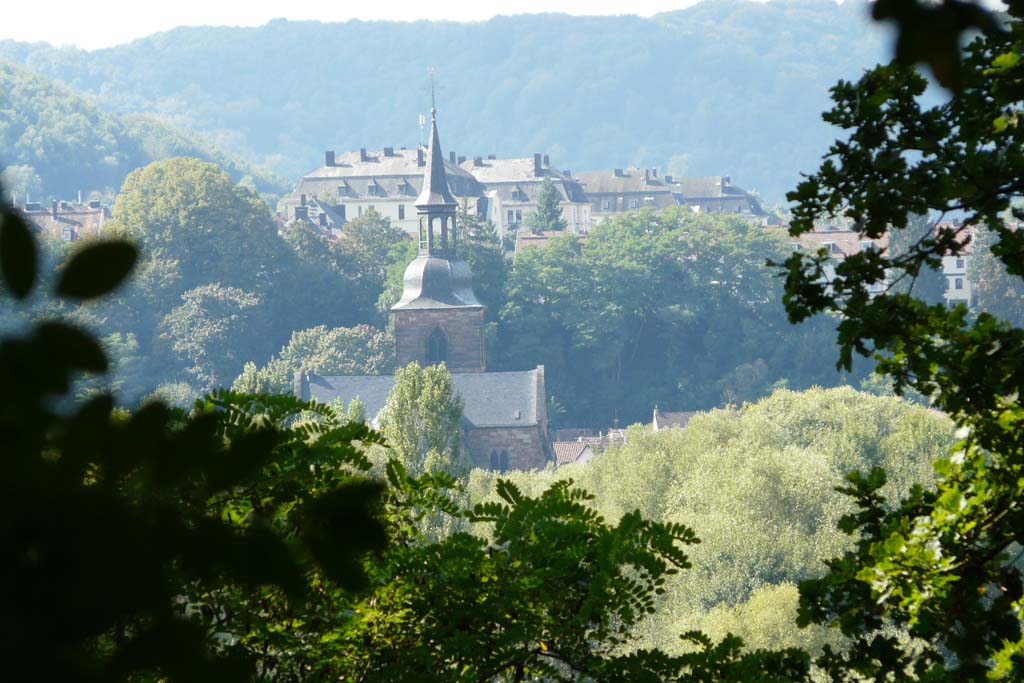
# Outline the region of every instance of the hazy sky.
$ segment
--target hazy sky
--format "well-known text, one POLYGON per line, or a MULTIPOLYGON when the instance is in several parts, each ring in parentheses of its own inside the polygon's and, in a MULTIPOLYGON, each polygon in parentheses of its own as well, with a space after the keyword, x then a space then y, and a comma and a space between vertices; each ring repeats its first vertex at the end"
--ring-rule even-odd
POLYGON ((0 15, 0 39, 49 42, 57 45, 72 44, 89 49, 111 46, 181 25, 259 26, 274 18, 300 20, 343 21, 349 19, 413 20, 417 19, 484 20, 496 15, 547 12, 594 15, 637 14, 644 16, 689 6, 698 0, 488 0, 307 0, 301 3, 278 0, 248 0, 228 3, 212 0, 11 0, 0 15))

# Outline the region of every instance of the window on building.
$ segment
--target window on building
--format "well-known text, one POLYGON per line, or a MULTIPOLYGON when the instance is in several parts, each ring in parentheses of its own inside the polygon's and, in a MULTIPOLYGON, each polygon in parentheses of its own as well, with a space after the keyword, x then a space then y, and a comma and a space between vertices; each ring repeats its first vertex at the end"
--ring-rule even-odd
POLYGON ((445 333, 438 326, 431 334, 427 340, 426 357, 427 364, 435 365, 447 361, 447 339, 445 333))
POLYGON ((963 289, 963 279, 961 278, 956 278, 955 281, 955 290, 959 290, 963 289))
POLYGON ((522 210, 516 210, 515 213, 515 223, 518 224, 522 223, 522 216, 523 218, 522 210))
POLYGON ((610 204, 609 200, 606 199, 601 201, 601 210, 604 211, 608 211, 610 208, 610 204))
POLYGON ((511 226, 514 222, 514 211, 510 209, 507 212, 507 224, 511 226))
POLYGON ((401 220, 405 219, 405 205, 399 203, 398 208, 398 219, 401 220))
POLYGON ((358 216, 362 216, 363 212, 363 206, 360 205, 358 208, 358 216))
POLYGON ((67 227, 63 229, 62 237, 64 241, 69 242, 75 240, 75 234, 72 228, 67 227))
POLYGON ((367 196, 377 196, 377 186, 371 182, 367 188, 367 196))
POLYGON ((638 206, 638 201, 634 198, 629 200, 629 208, 632 209, 636 209, 638 206))
POLYGON ((957 258, 956 261, 956 268, 959 269, 963 269, 965 266, 965 260, 962 258, 957 258))
POLYGON ((509 469, 509 453, 505 450, 499 451, 496 449, 491 451, 489 461, 490 468, 492 471, 505 472, 509 469))

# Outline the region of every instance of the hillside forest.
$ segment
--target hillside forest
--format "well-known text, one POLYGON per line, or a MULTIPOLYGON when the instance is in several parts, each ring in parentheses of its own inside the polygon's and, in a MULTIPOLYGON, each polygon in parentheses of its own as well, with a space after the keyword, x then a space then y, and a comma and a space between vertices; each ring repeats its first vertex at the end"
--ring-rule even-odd
MULTIPOLYGON (((494 153, 502 157, 548 153, 556 167, 581 171, 627 167, 658 167, 675 176, 730 175, 736 184, 756 192, 769 204, 781 204, 802 173, 812 169, 833 135, 818 115, 828 105, 828 89, 837 79, 852 77, 883 58, 890 39, 884 25, 870 23, 866 3, 807 0, 762 3, 745 0, 717 0, 654 16, 576 17, 555 14, 498 17, 482 23, 273 21, 259 28, 183 27, 111 48, 92 51, 12 41, 0 41, 0 57, 73 90, 108 117, 80 112, 95 119, 104 154, 72 146, 70 159, 127 155, 132 165, 118 165, 122 173, 143 164, 133 147, 143 142, 148 154, 163 148, 182 155, 186 146, 221 149, 291 181, 319 165, 324 150, 413 146, 424 141, 416 118, 429 107, 427 68, 436 69, 447 149, 469 157, 494 153)), ((84 188, 66 163, 55 177, 46 153, 38 170, 49 192, 65 199, 84 188)), ((31 137, 14 147, 16 140, 0 135, 0 158, 7 164, 32 164, 39 142, 31 137)), ((62 117, 69 138, 74 139, 75 120, 62 117)), ((44 103, 21 101, 19 111, 31 111, 44 103)), ((104 176, 105 188, 120 185, 112 173, 104 176)))

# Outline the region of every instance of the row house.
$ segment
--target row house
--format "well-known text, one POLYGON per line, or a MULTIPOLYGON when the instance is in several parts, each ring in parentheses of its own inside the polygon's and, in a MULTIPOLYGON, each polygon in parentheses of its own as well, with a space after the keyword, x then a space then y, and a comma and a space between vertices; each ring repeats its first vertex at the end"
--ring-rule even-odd
POLYGON ((587 231, 591 225, 591 205, 579 182, 571 176, 571 172, 558 170, 551 167, 549 155, 536 153, 532 157, 499 159, 493 155, 462 161, 460 168, 474 177, 486 188, 484 209, 478 213, 492 222, 501 236, 517 231, 524 219, 537 210, 537 198, 545 183, 550 181, 559 193, 562 215, 570 232, 579 234, 587 231))
POLYGON ((618 168, 610 171, 592 171, 578 174, 578 179, 590 204, 591 214, 596 224, 616 215, 644 208, 660 210, 684 204, 681 186, 671 175, 659 177, 657 169, 618 168))
POLYGON ((38 233, 46 235, 53 239, 70 242, 85 238, 100 236, 106 223, 111 217, 111 212, 96 199, 85 203, 53 200, 49 208, 38 202, 27 202, 21 207, 16 207, 19 214, 31 224, 38 233))

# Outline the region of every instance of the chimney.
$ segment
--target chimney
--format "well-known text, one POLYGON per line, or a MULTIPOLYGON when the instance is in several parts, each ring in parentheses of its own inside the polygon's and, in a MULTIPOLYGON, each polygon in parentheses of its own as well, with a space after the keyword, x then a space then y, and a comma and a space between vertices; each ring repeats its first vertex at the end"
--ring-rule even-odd
POLYGON ((466 157, 462 155, 458 156, 457 160, 458 166, 462 164, 466 161, 466 157))
POLYGON ((80 189, 77 194, 78 196, 78 202, 77 200, 78 205, 82 205, 82 194, 80 189))
POLYGON ((304 221, 308 219, 308 206, 303 205, 295 208, 295 219, 304 221))
POLYGON ((369 160, 367 153, 365 148, 360 148, 360 161, 365 162, 369 160))
POLYGON ((457 163, 457 159, 456 152, 454 151, 450 151, 449 156, 449 160, 452 165, 454 165, 457 163))
POLYGON ((305 207, 307 204, 307 195, 304 193, 300 195, 300 206, 305 207))
POLYGON ((614 176, 617 177, 624 177, 623 171, 624 170, 620 168, 616 168, 615 170, 614 168, 614 176))
POLYGON ((539 177, 543 175, 542 170, 542 155, 539 153, 534 153, 534 175, 539 177))
POLYGON ((665 174, 664 179, 666 183, 671 184, 675 181, 673 181, 673 176, 671 175, 666 175, 665 174))
POLYGON ((99 200, 91 200, 88 204, 88 208, 93 209, 99 209, 101 208, 101 204, 99 200))
POLYGON ((546 153, 544 156, 543 154, 543 164, 545 168, 550 168, 550 162, 549 157, 546 153))
POLYGON ((644 171, 644 175, 645 183, 650 183, 651 177, 651 173, 650 169, 645 169, 644 171))
POLYGON ((657 168, 653 168, 652 170, 651 168, 652 177, 657 178, 658 176, 658 172, 657 168))
POLYGON ((421 147, 417 149, 417 166, 421 167, 425 166, 424 149, 421 147))
POLYGON ((51 205, 51 215, 54 220, 58 217, 58 201, 54 198, 51 205))
POLYGON ((478 156, 479 157, 474 157, 473 162, 474 166, 479 167, 483 166, 483 158, 478 156))
POLYGON ((723 188, 726 186, 731 184, 731 177, 729 176, 723 176, 722 179, 722 184, 723 188))
POLYGON ((562 172, 566 177, 572 178, 572 174, 570 169, 563 169, 562 172))
POLYGON ((489 160, 496 160, 496 155, 494 154, 489 154, 487 158, 489 160))
POLYGON ((394 155, 394 148, 392 147, 385 147, 383 150, 385 158, 386 157, 393 157, 394 155))
POLYGON ((335 152, 332 150, 325 152, 325 166, 329 167, 333 167, 336 165, 336 161, 335 152))

